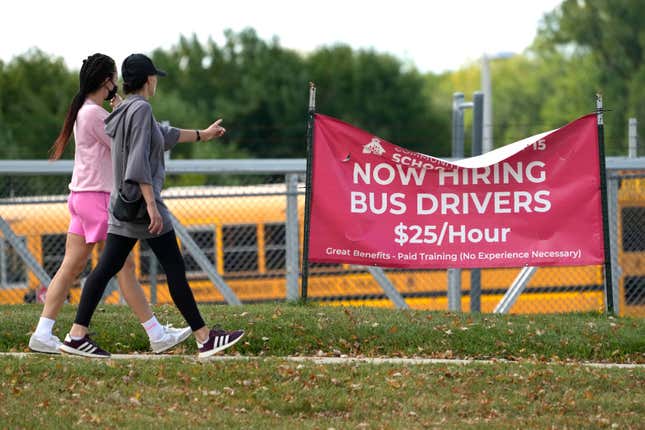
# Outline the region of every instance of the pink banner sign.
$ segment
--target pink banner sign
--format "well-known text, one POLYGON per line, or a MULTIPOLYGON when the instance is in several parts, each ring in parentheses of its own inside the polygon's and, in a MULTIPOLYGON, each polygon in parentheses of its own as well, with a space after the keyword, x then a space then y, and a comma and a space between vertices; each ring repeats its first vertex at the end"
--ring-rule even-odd
POLYGON ((339 120, 323 115, 315 115, 310 231, 309 261, 407 268, 469 268, 582 265, 601 264, 604 259, 596 117, 591 113, 557 130, 530 137, 479 156, 452 162, 407 150, 339 120))

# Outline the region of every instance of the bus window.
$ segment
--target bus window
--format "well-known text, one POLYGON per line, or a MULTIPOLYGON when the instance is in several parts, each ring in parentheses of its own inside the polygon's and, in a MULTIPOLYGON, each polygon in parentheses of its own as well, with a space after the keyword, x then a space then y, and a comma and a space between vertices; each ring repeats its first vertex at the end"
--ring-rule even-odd
POLYGON ((224 256, 224 272, 230 272, 253 271, 258 271, 257 227, 254 223, 250 225, 228 225, 222 226, 222 236, 224 256))
POLYGON ((158 275, 164 273, 162 268, 148 244, 145 240, 138 241, 139 245, 139 264, 141 277, 142 276, 148 277, 150 274, 151 265, 150 263, 152 258, 156 265, 156 270, 158 275))
MULTIPOLYGON (((65 253, 66 241, 67 234, 50 234, 50 235, 41 235, 42 259, 42 264, 43 268, 51 278, 54 276, 63 261, 65 253)), ((88 261, 83 271, 80 276, 80 278, 86 277, 91 272, 91 262, 89 258, 88 261)))
POLYGON ((284 270, 286 265, 286 228, 284 223, 278 224, 264 224, 265 246, 265 258, 267 270, 284 270))
POLYGON ((627 252, 641 252, 645 251, 645 207, 642 206, 638 207, 622 207, 622 240, 623 250, 627 252))
MULTIPOLYGON (((3 238, 0 238, 0 282, 4 288, 18 284, 23 284, 27 282, 26 270, 26 266, 11 244, 3 238)), ((25 237, 19 237, 23 244, 25 243, 25 237)))
POLYGON ((60 266, 64 257, 66 235, 62 234, 56 234, 52 235, 41 235, 42 253, 42 264, 44 269, 50 277, 53 277, 60 266))
POLYGON ((645 276, 624 276, 625 304, 631 306, 641 305, 645 305, 645 276))
MULTIPOLYGON (((203 229, 190 229, 188 232, 191 237, 206 256, 211 263, 215 266, 216 262, 215 237, 214 227, 203 229)), ((182 244, 182 254, 184 257, 185 266, 187 274, 203 274, 203 271, 192 256, 182 244)))
POLYGON ((316 271, 317 273, 320 272, 336 272, 334 271, 344 270, 342 264, 334 263, 326 263, 310 262, 309 264, 309 268, 316 271))

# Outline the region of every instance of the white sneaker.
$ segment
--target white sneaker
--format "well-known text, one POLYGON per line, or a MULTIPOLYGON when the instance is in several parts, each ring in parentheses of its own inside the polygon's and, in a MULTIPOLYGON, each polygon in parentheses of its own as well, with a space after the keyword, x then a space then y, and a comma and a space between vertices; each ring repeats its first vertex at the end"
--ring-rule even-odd
POLYGON ((57 336, 51 335, 47 338, 38 337, 35 333, 31 335, 29 342, 29 347, 32 351, 44 353, 55 354, 61 354, 59 347, 62 343, 57 336))
POLYGON ((161 353, 177 345, 187 339, 191 335, 192 331, 190 327, 186 327, 181 329, 174 328, 170 325, 163 326, 164 331, 164 335, 160 340, 156 341, 151 341, 150 343, 152 351, 157 354, 161 353))

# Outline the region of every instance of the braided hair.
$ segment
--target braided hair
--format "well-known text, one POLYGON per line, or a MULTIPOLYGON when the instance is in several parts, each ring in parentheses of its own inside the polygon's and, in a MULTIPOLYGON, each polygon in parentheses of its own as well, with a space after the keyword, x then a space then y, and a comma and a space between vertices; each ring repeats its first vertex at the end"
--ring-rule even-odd
POLYGON ((105 81, 106 78, 110 78, 116 72, 116 66, 114 60, 108 56, 98 53, 96 53, 83 60, 83 64, 79 73, 79 89, 72 101, 66 115, 63 125, 59 134, 49 152, 50 156, 49 159, 53 161, 59 159, 62 155, 73 131, 73 127, 80 109, 83 105, 88 94, 97 91, 105 81))

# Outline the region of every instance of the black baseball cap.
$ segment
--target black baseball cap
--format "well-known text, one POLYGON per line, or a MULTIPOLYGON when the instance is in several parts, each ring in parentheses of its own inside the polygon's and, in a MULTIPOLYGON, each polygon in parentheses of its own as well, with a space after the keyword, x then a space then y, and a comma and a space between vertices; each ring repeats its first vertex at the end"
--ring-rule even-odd
POLYGON ((143 54, 131 54, 123 61, 121 73, 122 77, 125 82, 131 82, 148 79, 146 78, 152 75, 165 76, 167 75, 165 71, 157 69, 150 58, 143 54))

